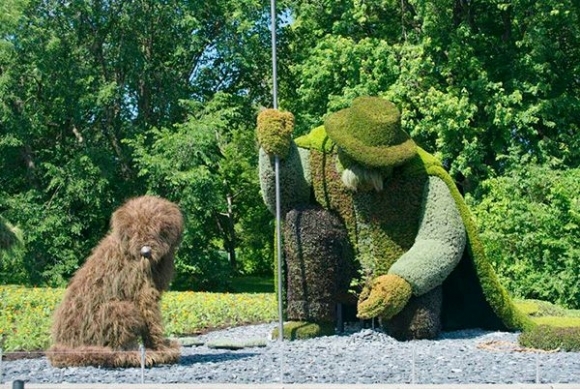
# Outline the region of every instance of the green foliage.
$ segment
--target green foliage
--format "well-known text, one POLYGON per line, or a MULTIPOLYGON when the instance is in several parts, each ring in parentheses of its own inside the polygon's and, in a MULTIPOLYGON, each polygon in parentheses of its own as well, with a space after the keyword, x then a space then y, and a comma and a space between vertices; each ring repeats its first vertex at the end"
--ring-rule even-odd
POLYGON ((42 190, 30 190, 12 195, 7 202, 8 215, 16 220, 23 231, 26 250, 26 270, 31 284, 36 285, 45 284, 55 286, 63 286, 89 253, 91 249, 106 233, 108 226, 108 220, 114 206, 110 201, 114 196, 107 174, 97 162, 101 156, 99 151, 95 150, 85 155, 79 154, 59 164, 47 162, 40 165, 38 169, 43 171, 44 179, 48 180, 42 190))
POLYGON ((514 302, 520 311, 525 314, 530 316, 534 319, 548 316, 563 317, 565 316, 570 317, 580 317, 580 310, 570 310, 546 301, 529 299, 530 300, 515 300, 514 302))
POLYGON ((63 297, 64 290, 60 289, 38 288, 27 288, 8 285, 10 286, 0 286, 0 335, 4 340, 3 349, 8 352, 21 350, 30 351, 48 348, 50 342, 50 329, 53 310, 63 297))
POLYGON ((578 322, 576 326, 570 327, 565 327, 545 325, 539 325, 533 329, 522 333, 518 339, 521 346, 547 350, 553 350, 575 352, 580 352, 580 322, 578 322))
MULTIPOLYGON (((150 175, 143 174, 141 158, 125 140, 148 136, 145 144, 149 148, 156 130, 161 137, 170 135, 176 124, 185 125, 190 107, 180 100, 193 100, 201 107, 221 90, 236 96, 226 104, 243 110, 245 123, 255 123, 254 104, 269 96, 269 86, 261 80, 269 67, 269 51, 262 48, 271 41, 265 16, 269 8, 252 0, 173 2, 80 1, 71 3, 49 0, 7 0, 0 5, 0 156, 2 199, 1 214, 21 229, 26 249, 20 270, 0 281, 34 284, 63 285, 106 231, 111 212, 127 198, 160 188, 159 195, 169 194, 168 183, 146 181, 165 178, 160 169, 172 169, 166 162, 150 175)), ((205 226, 190 224, 187 257, 210 258, 214 262, 197 267, 184 261, 178 264, 178 279, 185 288, 194 282, 189 275, 198 274, 203 278, 226 279, 234 262, 239 271, 266 272, 272 267, 268 260, 270 246, 263 233, 267 212, 259 202, 253 133, 229 122, 230 128, 222 128, 223 148, 212 163, 223 167, 223 178, 239 180, 236 203, 245 205, 231 211, 245 216, 229 226, 230 217, 222 217, 224 197, 195 199, 205 186, 213 188, 211 173, 199 166, 195 189, 172 195, 188 209, 198 207, 191 217, 204 212, 200 209, 210 202, 208 213, 220 208, 218 219, 224 231, 217 239, 213 233, 204 241, 205 226), (217 245, 226 246, 227 258, 214 252, 217 245), (238 240, 227 240, 235 229, 238 240)), ((185 178, 175 174, 169 184, 175 191, 185 178)), ((196 284, 214 285, 206 279, 196 284)), ((169 159, 173 162, 188 155, 169 159)))
MULTIPOLYGON (((111 212, 128 197, 159 188, 190 209, 211 201, 188 198, 201 190, 178 191, 176 182, 150 182, 170 175, 143 173, 143 162, 129 142, 146 135, 145 149, 187 122, 192 109, 179 101, 191 100, 205 106, 218 91, 237 97, 227 104, 243 111, 245 125, 226 126, 227 139, 218 161, 231 177, 243 176, 244 190, 238 192, 238 204, 248 202, 238 218, 220 217, 223 232, 213 232, 205 240, 206 226, 193 224, 178 269, 178 283, 187 287, 197 282, 188 276, 213 272, 212 260, 225 278, 233 262, 240 273, 271 273, 271 218, 259 203, 258 184, 248 178, 256 172, 253 126, 257 106, 271 104, 269 5, 251 0, 189 1, 76 1, 4 0, 0 5, 0 175, 1 215, 20 229, 25 246, 13 260, 22 265, 1 282, 62 285, 105 232, 111 212), (198 257, 204 269, 188 261, 198 257), (207 242, 210 246, 193 246, 194 242, 207 242)), ((279 28, 278 50, 281 105, 296 115, 298 135, 321 123, 325 114, 346 107, 357 95, 385 95, 402 109, 402 126, 420 145, 439 156, 467 193, 475 189, 479 181, 521 165, 518 157, 532 155, 539 162, 577 168, 580 161, 580 138, 578 132, 580 53, 580 4, 572 0, 492 2, 341 1, 317 1, 281 1, 278 6, 291 12, 290 22, 279 28)), ((210 209, 224 215, 224 197, 219 195, 210 209)), ((204 181, 203 174, 214 174, 200 168, 198 185, 219 186, 204 181)), ((204 214, 198 208, 192 215, 204 214)))
MULTIPOLYGON (((329 34, 312 45, 307 53, 299 53, 304 59, 293 64, 292 69, 300 78, 299 86, 293 91, 288 91, 287 95, 298 97, 287 101, 284 106, 296 114, 299 135, 320 124, 320 117, 326 113, 327 109, 334 110, 347 107, 353 98, 363 95, 375 95, 382 91, 385 85, 390 85, 396 80, 397 72, 395 53, 391 45, 384 40, 371 37, 358 40, 350 36, 331 35, 329 34)), ((299 29, 301 21, 297 20, 299 29)), ((302 48, 301 44, 294 49, 302 48)))
POLYGON ((371 94, 386 96, 402 109, 402 127, 424 148, 436 153, 467 191, 473 190, 478 182, 495 172, 501 174, 509 165, 496 156, 508 155, 519 156, 533 154, 541 163, 555 159, 573 168, 580 163, 578 123, 574 116, 580 107, 580 90, 577 77, 580 61, 580 26, 577 22, 580 12, 580 4, 571 0, 492 2, 461 2, 453 0, 434 2, 409 1, 399 2, 342 0, 338 2, 318 1, 297 1, 292 4, 294 23, 289 29, 291 72, 281 72, 282 106, 296 114, 300 134, 321 123, 324 114, 347 106, 356 96, 371 94))
POLYGON ((0 217, 0 279, 6 280, 10 279, 20 283, 26 283, 28 275, 26 274, 24 265, 25 255, 25 250, 23 242, 23 235, 21 230, 10 223, 1 216, 0 217))
MULTIPOLYGON (((174 288, 194 290, 227 290, 232 272, 236 266, 236 250, 243 241, 237 237, 244 234, 243 227, 250 227, 239 222, 246 211, 257 218, 261 217, 256 175, 250 167, 255 158, 254 153, 248 152, 249 143, 248 138, 253 137, 253 133, 245 128, 238 109, 226 108, 233 105, 231 96, 217 95, 215 99, 205 105, 190 103, 188 108, 192 113, 186 122, 170 128, 154 129, 125 142, 133 148, 136 165, 150 192, 158 193, 177 202, 186 216, 186 230, 181 247, 176 258, 177 278, 174 283, 174 288)), ((259 237, 254 234, 252 244, 259 237)), ((257 264, 253 270, 261 270, 257 264)), ((255 225, 254 230, 261 230, 255 225)))
POLYGON ((580 308, 580 284, 578 278, 580 267, 578 260, 580 253, 577 243, 580 237, 580 204, 578 196, 580 192, 580 169, 559 170, 545 166, 531 165, 524 165, 505 176, 490 179, 482 183, 482 200, 476 202, 472 199, 472 209, 477 221, 488 257, 499 275, 502 283, 515 295, 523 298, 544 300, 571 308, 580 308))
MULTIPOLYGON (((173 336, 195 334, 213 329, 246 324, 270 322, 276 319, 276 302, 273 294, 228 294, 181 292, 168 292, 163 295, 161 303, 166 334, 173 336)), ((0 286, 0 338, 4 338, 3 351, 32 351, 46 349, 50 343, 50 330, 53 312, 64 296, 64 289, 38 288, 27 288, 15 286, 0 286)))
POLYGON ((532 317, 532 319, 536 324, 540 326, 544 325, 561 328, 568 327, 580 327, 580 317, 576 314, 574 310, 566 310, 566 312, 573 312, 568 316, 560 313, 556 316, 548 316, 532 317))
POLYGON ((245 276, 237 277, 232 280, 232 293, 274 293, 275 289, 273 277, 245 276))
POLYGON ((526 329, 519 337, 519 342, 521 346, 547 350, 576 351, 580 351, 580 310, 569 310, 557 305, 541 300, 516 300, 515 304, 524 314, 529 315, 535 325, 526 329))
POLYGON ((12 250, 16 246, 22 244, 22 236, 21 231, 0 216, 0 251, 7 251, 12 250))
POLYGON ((277 315, 275 296, 269 293, 243 293, 239 294, 196 292, 170 292, 163 295, 161 307, 164 319, 166 333, 174 335, 184 335, 193 334, 213 329, 246 324, 276 321, 277 315))

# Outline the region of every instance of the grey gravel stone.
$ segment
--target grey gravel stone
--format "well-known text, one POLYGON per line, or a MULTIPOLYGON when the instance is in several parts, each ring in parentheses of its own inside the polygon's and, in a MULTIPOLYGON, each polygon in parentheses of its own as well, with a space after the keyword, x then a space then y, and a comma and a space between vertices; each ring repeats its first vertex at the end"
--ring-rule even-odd
MULTIPOLYGON (((272 340, 270 335, 275 323, 225 329, 199 336, 198 340, 204 345, 182 347, 182 357, 179 364, 156 367, 144 370, 144 383, 279 383, 388 384, 489 384, 580 383, 580 353, 552 352, 552 353, 523 350, 517 346, 517 333, 493 332, 478 330, 471 330, 443 333, 439 339, 399 342, 378 330, 351 327, 344 334, 292 342, 272 340), (209 348, 207 343, 229 340, 238 344, 247 340, 249 344, 261 338, 266 342, 266 347, 251 347, 235 350, 209 348)), ((45 358, 2 361, 2 375, 0 383, 22 380, 31 383, 141 383, 142 372, 139 368, 105 369, 93 367, 53 368, 45 358)))

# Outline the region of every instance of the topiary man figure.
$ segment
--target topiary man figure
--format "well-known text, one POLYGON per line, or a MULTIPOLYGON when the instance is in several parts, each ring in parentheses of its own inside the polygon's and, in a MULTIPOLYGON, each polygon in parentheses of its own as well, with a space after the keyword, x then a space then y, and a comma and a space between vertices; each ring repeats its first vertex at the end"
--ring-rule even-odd
POLYGON ((517 311, 486 260, 465 203, 450 177, 437 160, 419 147, 401 128, 400 113, 395 104, 378 97, 359 97, 347 108, 329 115, 322 126, 299 138, 292 139, 293 117, 290 113, 271 109, 262 111, 258 118, 259 165, 262 194, 267 207, 274 213, 276 197, 273 155, 280 156, 281 210, 285 216, 284 231, 286 270, 286 310, 293 336, 309 336, 305 322, 317 323, 322 333, 333 329, 336 304, 352 301, 349 286, 353 280, 361 286, 356 293, 356 315, 363 319, 377 318, 388 333, 399 339, 435 338, 441 330, 476 327, 494 329, 520 329, 529 325, 528 319, 517 311))

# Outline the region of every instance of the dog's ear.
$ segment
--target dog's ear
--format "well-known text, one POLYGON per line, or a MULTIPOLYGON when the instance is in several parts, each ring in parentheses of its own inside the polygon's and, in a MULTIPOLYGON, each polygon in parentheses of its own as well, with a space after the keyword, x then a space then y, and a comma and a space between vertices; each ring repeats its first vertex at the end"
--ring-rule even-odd
POLYGON ((128 211, 125 207, 121 207, 115 211, 112 215, 110 222, 110 226, 113 234, 119 236, 119 238, 123 239, 125 235, 129 232, 131 225, 130 216, 128 211))

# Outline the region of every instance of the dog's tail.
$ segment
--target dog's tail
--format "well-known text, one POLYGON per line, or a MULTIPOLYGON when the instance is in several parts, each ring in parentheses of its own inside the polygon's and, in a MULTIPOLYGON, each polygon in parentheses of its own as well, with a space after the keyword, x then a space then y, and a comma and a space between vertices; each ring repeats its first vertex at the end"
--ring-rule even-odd
MULTIPOLYGON (((88 366, 105 367, 140 367, 142 364, 142 353, 138 350, 123 351, 121 350, 114 350, 108 347, 94 346, 83 346, 72 348, 67 346, 56 344, 51 347, 46 353, 47 358, 54 367, 88 366)), ((157 350, 146 349, 144 355, 144 366, 149 367, 154 365, 169 364, 174 364, 179 362, 180 354, 180 348, 179 344, 172 342, 170 345, 157 350)))

